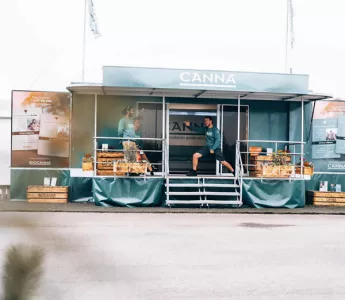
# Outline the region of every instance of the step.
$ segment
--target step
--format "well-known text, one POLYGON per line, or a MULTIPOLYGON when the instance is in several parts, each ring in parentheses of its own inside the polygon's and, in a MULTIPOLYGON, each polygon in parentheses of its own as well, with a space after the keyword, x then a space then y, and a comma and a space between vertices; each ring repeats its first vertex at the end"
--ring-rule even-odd
POLYGON ((230 200, 229 201, 223 200, 203 200, 203 203, 208 204, 216 204, 233 205, 242 205, 243 203, 243 202, 238 200, 234 201, 230 200))
POLYGON ((205 203, 205 200, 168 200, 167 199, 166 204, 201 204, 205 203))
POLYGON ((206 191, 202 193, 204 194, 202 195, 211 195, 226 196, 238 196, 241 194, 237 192, 210 192, 206 191))
POLYGON ((174 192, 170 192, 169 190, 169 193, 165 192, 165 194, 168 194, 172 196, 175 195, 183 195, 187 196, 192 195, 197 195, 201 196, 204 195, 204 192, 188 192, 184 191, 174 192))
POLYGON ((208 183, 201 185, 204 187, 212 187, 210 188, 214 187, 229 188, 239 188, 239 185, 235 184, 217 184, 208 183))
POLYGON ((170 192, 170 190, 168 194, 168 192, 165 192, 166 195, 172 195, 170 196, 178 195, 182 195, 186 196, 193 195, 198 195, 200 196, 205 195, 209 195, 226 196, 239 196, 240 194, 241 193, 233 192, 207 192, 209 191, 203 192, 187 192, 183 191, 175 192, 170 192))
POLYGON ((188 179, 192 179, 194 180, 199 179, 216 180, 235 180, 238 179, 234 176, 212 176, 208 175, 202 176, 204 175, 192 176, 173 176, 169 175, 168 178, 168 180, 175 180, 188 179))
POLYGON ((232 200, 227 201, 223 200, 168 200, 167 199, 166 204, 206 204, 215 204, 234 205, 241 205, 243 204, 242 201, 237 200, 231 201, 232 200))
MULTIPOLYGON (((182 184, 170 183, 168 184, 169 188, 172 187, 202 187, 202 184, 182 184)), ((167 184, 164 185, 167 187, 167 184)))

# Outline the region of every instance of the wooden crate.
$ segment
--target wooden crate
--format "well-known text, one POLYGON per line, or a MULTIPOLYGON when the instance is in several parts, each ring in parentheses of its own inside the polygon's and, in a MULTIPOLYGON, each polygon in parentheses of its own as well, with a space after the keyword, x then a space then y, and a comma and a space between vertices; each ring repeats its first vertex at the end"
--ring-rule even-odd
POLYGON ((97 161, 97 169, 100 170, 113 170, 114 160, 113 158, 98 158, 97 161))
POLYGON ((276 178, 280 177, 280 166, 274 166, 264 165, 262 168, 262 177, 271 177, 276 178))
POLYGON ((68 201, 68 191, 69 187, 67 186, 55 186, 57 187, 49 186, 29 186, 27 189, 27 201, 30 203, 67 203, 68 201))
POLYGON ((330 192, 312 191, 308 191, 308 195, 313 198, 312 199, 312 204, 316 206, 345 206, 345 192, 330 192))
POLYGON ((124 157, 124 153, 119 151, 107 152, 103 152, 99 151, 98 153, 97 151, 97 158, 110 158, 123 159, 124 157))
POLYGON ((262 173, 261 177, 272 178, 286 178, 291 176, 294 170, 294 166, 276 166, 264 165, 262 168, 262 173))
MULTIPOLYGON (((306 166, 308 167, 304 167, 303 169, 303 173, 304 175, 308 175, 312 176, 314 172, 314 167, 306 166)), ((295 173, 297 174, 301 174, 301 167, 296 166, 295 173)))
POLYGON ((82 162, 82 170, 85 171, 93 171, 93 162, 82 162))
MULTIPOLYGON (((97 176, 114 176, 115 174, 113 170, 97 170, 97 173, 96 171, 97 176)), ((124 173, 123 175, 125 175, 124 173)))
POLYGON ((147 172, 147 163, 130 163, 129 166, 129 171, 130 173, 143 174, 147 172))
POLYGON ((262 147, 252 146, 250 147, 249 148, 250 156, 253 156, 254 157, 259 155, 260 153, 261 151, 262 153, 262 147))

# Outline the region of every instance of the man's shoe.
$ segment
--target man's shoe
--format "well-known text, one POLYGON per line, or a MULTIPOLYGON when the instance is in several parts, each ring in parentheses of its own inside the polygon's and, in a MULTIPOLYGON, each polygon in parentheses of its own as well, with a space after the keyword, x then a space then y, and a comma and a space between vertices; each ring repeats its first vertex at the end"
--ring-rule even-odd
POLYGON ((197 176, 197 172, 194 170, 189 171, 186 175, 187 176, 192 177, 197 176))

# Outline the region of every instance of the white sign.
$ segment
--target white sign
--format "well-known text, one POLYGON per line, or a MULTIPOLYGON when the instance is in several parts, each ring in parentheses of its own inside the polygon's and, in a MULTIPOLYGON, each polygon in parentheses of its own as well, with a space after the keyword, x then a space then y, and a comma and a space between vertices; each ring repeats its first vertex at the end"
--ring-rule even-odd
POLYGON ((200 72, 194 71, 196 72, 190 72, 186 71, 181 73, 180 74, 181 86, 189 86, 212 87, 219 87, 236 88, 236 82, 234 74, 228 74, 221 72, 210 72, 206 73, 200 72))

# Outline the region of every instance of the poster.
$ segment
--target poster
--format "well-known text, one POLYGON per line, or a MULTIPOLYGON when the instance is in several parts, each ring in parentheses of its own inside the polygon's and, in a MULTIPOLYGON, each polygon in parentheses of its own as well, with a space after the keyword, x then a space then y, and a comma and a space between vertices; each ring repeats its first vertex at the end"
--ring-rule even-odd
POLYGON ((313 129, 312 152, 312 158, 315 159, 339 158, 342 156, 336 152, 336 136, 338 128, 338 119, 316 119, 313 123, 313 129))
POLYGON ((338 118, 338 124, 336 136, 336 153, 343 154, 345 154, 345 116, 342 116, 338 118))
POLYGON ((313 120, 312 135, 312 157, 315 167, 315 171, 322 172, 340 172, 345 171, 345 102, 341 101, 319 101, 315 103, 315 108, 313 120))
POLYGON ((201 147, 205 145, 205 133, 198 132, 192 131, 184 124, 184 121, 189 120, 192 126, 196 128, 203 128, 204 119, 205 115, 181 115, 170 113, 169 132, 169 144, 172 146, 197 146, 201 147))
POLYGON ((11 167, 54 168, 64 168, 69 167, 70 123, 70 101, 68 93, 50 92, 18 91, 12 91, 12 152, 11 167))

